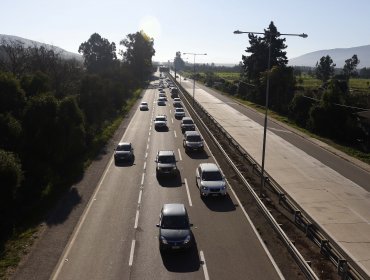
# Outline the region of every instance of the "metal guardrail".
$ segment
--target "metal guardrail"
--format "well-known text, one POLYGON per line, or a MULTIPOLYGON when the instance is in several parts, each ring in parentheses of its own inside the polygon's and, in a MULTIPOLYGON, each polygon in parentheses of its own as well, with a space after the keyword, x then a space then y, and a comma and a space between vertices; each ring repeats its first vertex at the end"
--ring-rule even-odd
MULTIPOLYGON (((338 275, 344 280, 361 280, 370 279, 362 269, 354 262, 345 253, 316 222, 311 219, 294 201, 288 194, 284 192, 277 182, 265 171, 264 174, 266 181, 265 185, 279 197, 279 204, 283 204, 293 216, 293 221, 299 228, 305 232, 306 236, 312 240, 316 245, 320 247, 320 252, 325 256, 336 266, 338 275)), ((251 165, 256 172, 261 173, 261 167, 248 152, 244 150, 222 126, 196 101, 193 103, 193 100, 189 93, 170 76, 172 80, 179 88, 183 96, 185 96, 189 108, 191 108, 198 121, 202 123, 204 128, 226 158, 234 170, 238 175, 257 202, 263 213, 275 230, 281 237, 290 252, 296 260, 306 277, 310 279, 319 279, 312 270, 307 261, 306 262, 294 245, 286 235, 254 190, 249 184, 243 175, 226 153, 212 133, 204 123, 202 119, 193 107, 192 104, 205 116, 213 122, 229 142, 251 165), (190 98, 192 102, 188 102, 190 98)))

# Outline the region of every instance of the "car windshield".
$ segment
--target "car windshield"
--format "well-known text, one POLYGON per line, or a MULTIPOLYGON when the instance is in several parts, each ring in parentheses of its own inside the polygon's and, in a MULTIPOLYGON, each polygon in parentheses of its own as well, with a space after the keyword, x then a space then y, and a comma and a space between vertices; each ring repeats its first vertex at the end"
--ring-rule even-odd
POLYGON ((164 117, 156 117, 156 121, 164 121, 167 119, 164 117))
POLYGON ((119 145, 116 150, 119 151, 130 151, 131 146, 129 145, 119 145))
POLYGON ((182 108, 176 108, 176 112, 184 112, 184 109, 182 108))
POLYGON ((193 121, 191 120, 183 120, 183 124, 193 124, 193 121))
POLYGON ((222 176, 220 172, 218 171, 211 171, 207 172, 203 172, 202 175, 202 180, 207 181, 218 181, 222 180, 222 176))
POLYGON ((163 216, 162 218, 161 227, 164 229, 185 229, 189 228, 188 220, 187 220, 186 216, 163 216))
POLYGON ((192 142, 201 142, 201 137, 197 135, 192 135, 187 137, 187 141, 192 142))
POLYGON ((147 106, 148 105, 147 102, 142 102, 141 105, 147 106))
POLYGON ((175 157, 171 155, 167 155, 169 156, 159 156, 158 158, 158 162, 161 163, 171 163, 175 162, 175 157))

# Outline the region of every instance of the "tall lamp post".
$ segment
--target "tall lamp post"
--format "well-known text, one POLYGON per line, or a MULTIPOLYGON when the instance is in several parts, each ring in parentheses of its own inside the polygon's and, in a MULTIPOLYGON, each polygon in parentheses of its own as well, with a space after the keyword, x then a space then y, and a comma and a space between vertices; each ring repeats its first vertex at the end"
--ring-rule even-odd
POLYGON ((265 182, 265 175, 264 177, 265 169, 264 171, 265 165, 265 155, 266 143, 267 123, 268 109, 269 87, 270 73, 271 47, 272 36, 278 36, 282 35, 287 36, 296 36, 304 38, 308 38, 308 35, 304 33, 300 34, 288 34, 265 32, 249 32, 237 30, 232 33, 237 34, 251 34, 268 35, 269 37, 268 62, 267 71, 268 69, 267 76, 266 90, 265 105, 264 127, 263 140, 262 156, 261 177, 261 187, 260 192, 261 196, 263 195, 265 182))
POLYGON ((182 53, 185 55, 193 55, 194 60, 193 65, 193 107, 195 103, 195 57, 198 55, 207 55, 207 53, 182 53))

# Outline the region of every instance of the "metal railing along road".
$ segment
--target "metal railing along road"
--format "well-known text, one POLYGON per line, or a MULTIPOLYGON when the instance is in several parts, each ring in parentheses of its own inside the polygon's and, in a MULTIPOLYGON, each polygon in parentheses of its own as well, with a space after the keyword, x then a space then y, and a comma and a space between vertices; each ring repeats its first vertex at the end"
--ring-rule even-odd
MULTIPOLYGON (((348 257, 345 253, 316 222, 311 219, 278 184, 265 170, 264 172, 266 182, 265 186, 278 196, 280 204, 283 204, 293 216, 293 220, 296 226, 305 232, 306 236, 312 240, 316 245, 320 247, 320 252, 332 262, 336 266, 338 274, 344 279, 352 280, 369 279, 359 266, 348 257)), ((248 190, 252 195, 256 201, 259 207, 274 229, 281 238, 291 254, 295 259, 307 278, 312 279, 319 279, 315 274, 307 261, 302 256, 280 226, 249 183, 232 160, 226 153, 209 128, 204 123, 199 114, 211 120, 217 128, 229 142, 251 165, 255 171, 261 173, 261 167, 247 151, 243 149, 223 127, 204 109, 202 105, 196 101, 192 107, 192 102, 189 102, 192 98, 189 93, 170 76, 171 80, 179 87, 181 95, 185 97, 188 106, 206 131, 228 161, 230 165, 238 175, 248 190)))

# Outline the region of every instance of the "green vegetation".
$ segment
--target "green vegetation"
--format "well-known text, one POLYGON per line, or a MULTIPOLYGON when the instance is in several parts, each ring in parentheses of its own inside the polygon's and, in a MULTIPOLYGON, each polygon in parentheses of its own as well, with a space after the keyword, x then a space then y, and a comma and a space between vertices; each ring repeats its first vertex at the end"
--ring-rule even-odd
POLYGON ((124 60, 120 61, 115 56, 115 44, 95 33, 85 42, 81 44, 79 51, 83 54, 85 68, 76 61, 63 60, 54 51, 41 47, 25 47, 19 42, 0 42, 0 167, 0 253, 0 275, 4 275, 7 268, 15 266, 23 253, 25 246, 32 243, 31 237, 36 230, 38 225, 63 194, 69 191, 71 185, 81 178, 86 167, 101 151, 122 121, 124 116, 138 99, 147 80, 151 74, 152 68, 151 58, 154 54, 153 41, 143 33, 139 32, 127 35, 120 43, 128 48, 122 55, 124 60))

